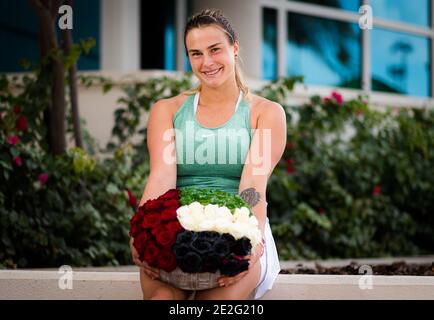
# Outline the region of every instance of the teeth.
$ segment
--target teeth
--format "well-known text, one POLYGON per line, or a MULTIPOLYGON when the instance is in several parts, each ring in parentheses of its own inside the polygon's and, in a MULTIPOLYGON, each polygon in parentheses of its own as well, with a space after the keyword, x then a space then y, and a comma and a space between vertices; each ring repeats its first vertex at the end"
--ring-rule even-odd
POLYGON ((203 72, 207 75, 214 75, 218 73, 220 69, 217 69, 217 70, 209 72, 203 72))

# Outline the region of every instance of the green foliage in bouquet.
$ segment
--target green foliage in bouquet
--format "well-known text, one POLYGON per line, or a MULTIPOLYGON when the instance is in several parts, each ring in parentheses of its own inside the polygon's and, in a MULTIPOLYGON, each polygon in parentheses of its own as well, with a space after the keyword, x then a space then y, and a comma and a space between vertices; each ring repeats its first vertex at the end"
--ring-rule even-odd
POLYGON ((233 194, 225 192, 221 190, 205 188, 186 187, 186 188, 181 189, 180 201, 181 205, 187 205, 195 201, 197 201, 203 205, 214 204, 220 206, 225 206, 233 212, 236 208, 246 207, 250 210, 250 214, 252 215, 251 206, 237 194, 233 194))

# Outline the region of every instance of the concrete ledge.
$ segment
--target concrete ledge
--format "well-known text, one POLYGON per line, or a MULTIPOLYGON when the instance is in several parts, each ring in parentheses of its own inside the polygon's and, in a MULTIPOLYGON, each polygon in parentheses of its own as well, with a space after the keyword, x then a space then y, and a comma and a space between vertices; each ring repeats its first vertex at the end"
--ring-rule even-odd
MULTIPOLYGON (((72 289, 60 289, 59 282, 66 283, 59 279, 64 275, 54 271, 0 270, 0 299, 4 300, 17 299, 34 299, 38 300, 53 299, 67 300, 76 299, 84 300, 93 299, 137 300, 142 298, 138 272, 94 272, 78 271, 72 273, 72 289)), ((361 289, 358 284, 362 276, 354 275, 279 275, 272 290, 265 294, 262 299, 269 300, 325 299, 424 299, 434 300, 434 277, 412 276, 372 276, 372 285, 372 289, 361 289)))

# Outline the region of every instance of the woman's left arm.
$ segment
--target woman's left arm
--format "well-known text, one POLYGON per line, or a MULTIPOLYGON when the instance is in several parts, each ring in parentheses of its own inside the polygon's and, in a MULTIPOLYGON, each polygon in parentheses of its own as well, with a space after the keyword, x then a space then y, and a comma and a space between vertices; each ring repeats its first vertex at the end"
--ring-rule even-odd
MULTIPOLYGON (((239 187, 239 193, 241 197, 251 204, 253 213, 257 217, 262 235, 264 236, 265 223, 267 215, 266 194, 266 190, 268 179, 271 175, 274 168, 282 157, 286 144, 287 131, 286 122, 286 115, 283 106, 265 99, 263 110, 258 118, 257 127, 254 131, 252 140, 243 169, 239 187)), ((228 286, 238 281, 248 273, 248 270, 233 277, 222 276, 219 280, 220 286, 228 286)), ((259 245, 252 253, 249 258, 249 270, 259 260, 264 248, 259 245)))
POLYGON ((277 164, 280 160, 285 149, 287 136, 286 117, 283 107, 277 103, 265 100, 262 106, 262 111, 258 118, 257 127, 254 132, 249 152, 248 152, 244 166, 239 187, 239 194, 252 205, 252 210, 259 222, 260 231, 264 234, 265 223, 267 215, 266 191, 268 180, 277 164))

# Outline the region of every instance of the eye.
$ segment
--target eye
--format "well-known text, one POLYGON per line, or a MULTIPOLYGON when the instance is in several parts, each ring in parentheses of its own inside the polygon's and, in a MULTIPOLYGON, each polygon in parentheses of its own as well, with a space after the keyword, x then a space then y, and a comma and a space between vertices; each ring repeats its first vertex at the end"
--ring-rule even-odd
POLYGON ((221 49, 219 48, 212 48, 211 51, 213 53, 217 52, 221 49))
POLYGON ((193 52, 191 55, 195 57, 201 55, 201 53, 199 52, 193 52))

